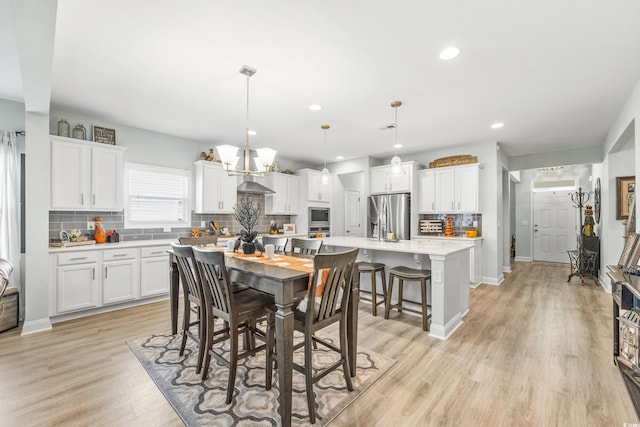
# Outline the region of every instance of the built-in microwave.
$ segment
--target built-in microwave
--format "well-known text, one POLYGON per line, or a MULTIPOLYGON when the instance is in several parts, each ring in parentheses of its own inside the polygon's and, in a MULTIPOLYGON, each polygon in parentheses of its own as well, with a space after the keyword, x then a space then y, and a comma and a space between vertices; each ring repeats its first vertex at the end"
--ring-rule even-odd
POLYGON ((330 227, 330 209, 326 208, 310 207, 309 210, 309 227, 330 227))

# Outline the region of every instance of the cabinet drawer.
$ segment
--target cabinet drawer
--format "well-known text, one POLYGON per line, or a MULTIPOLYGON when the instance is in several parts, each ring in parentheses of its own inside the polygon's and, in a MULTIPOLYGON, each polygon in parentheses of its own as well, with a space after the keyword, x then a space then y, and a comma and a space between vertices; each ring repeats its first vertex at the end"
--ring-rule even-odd
POLYGON ((170 248, 169 246, 157 246, 155 247, 148 247, 140 248, 141 258, 161 256, 166 255, 168 256, 167 250, 171 249, 170 248))
POLYGON ((126 259, 137 258, 137 248, 130 248, 128 249, 105 250, 103 253, 103 261, 109 261, 126 259))
POLYGON ((86 263, 93 263, 97 262, 97 251, 79 251, 77 252, 62 253, 58 254, 57 265, 68 265, 86 263))

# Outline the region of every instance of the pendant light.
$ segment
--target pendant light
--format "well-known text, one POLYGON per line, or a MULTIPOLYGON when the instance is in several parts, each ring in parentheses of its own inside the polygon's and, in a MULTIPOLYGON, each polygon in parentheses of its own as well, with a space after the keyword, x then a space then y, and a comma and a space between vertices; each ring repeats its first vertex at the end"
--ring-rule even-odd
POLYGON ((395 120, 394 124, 395 134, 395 142, 394 147, 396 150, 394 157, 391 159, 391 163, 392 173, 394 176, 398 176, 404 173, 401 164, 401 158, 397 155, 398 141, 398 121, 397 117, 398 113, 398 107, 402 106, 402 101, 393 101, 390 105, 395 111, 395 120))
POLYGON ((329 180, 329 171, 327 168, 326 160, 327 150, 326 133, 330 126, 326 124, 322 125, 321 124, 321 129, 325 130, 324 131, 324 167, 322 171, 321 180, 322 184, 327 184, 329 180))
POLYGON ((251 162, 249 136, 251 133, 249 127, 249 80, 257 71, 253 68, 245 65, 238 71, 247 78, 246 105, 246 121, 245 138, 244 161, 244 170, 236 167, 239 160, 237 153, 239 148, 231 145, 221 145, 216 147, 222 164, 229 175, 263 176, 265 172, 269 170, 273 164, 276 153, 275 150, 268 148, 261 148, 256 150, 257 155, 255 162, 257 167, 255 171, 251 169, 251 162))

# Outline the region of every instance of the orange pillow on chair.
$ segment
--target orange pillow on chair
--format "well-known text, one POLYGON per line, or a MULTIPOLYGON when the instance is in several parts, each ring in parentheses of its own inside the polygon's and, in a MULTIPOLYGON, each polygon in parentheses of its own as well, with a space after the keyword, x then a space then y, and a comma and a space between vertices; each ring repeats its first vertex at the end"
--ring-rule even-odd
MULTIPOLYGON (((316 284, 315 302, 319 303, 324 291, 326 281, 328 274, 328 269, 322 269, 320 274, 318 278, 319 283, 316 284)), ((303 300, 301 301, 296 308, 297 310, 302 312, 306 312, 307 307, 309 299, 309 295, 312 285, 313 275, 311 275, 309 279, 309 283, 306 294, 303 300)))

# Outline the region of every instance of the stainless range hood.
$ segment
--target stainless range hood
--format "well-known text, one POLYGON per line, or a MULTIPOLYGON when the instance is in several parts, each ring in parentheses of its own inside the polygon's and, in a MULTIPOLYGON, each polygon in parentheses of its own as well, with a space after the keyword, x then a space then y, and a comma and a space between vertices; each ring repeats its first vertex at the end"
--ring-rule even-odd
POLYGON ((248 177, 245 177, 242 183, 238 186, 237 191, 238 193, 255 194, 274 194, 274 191, 259 183, 252 180, 248 177))

